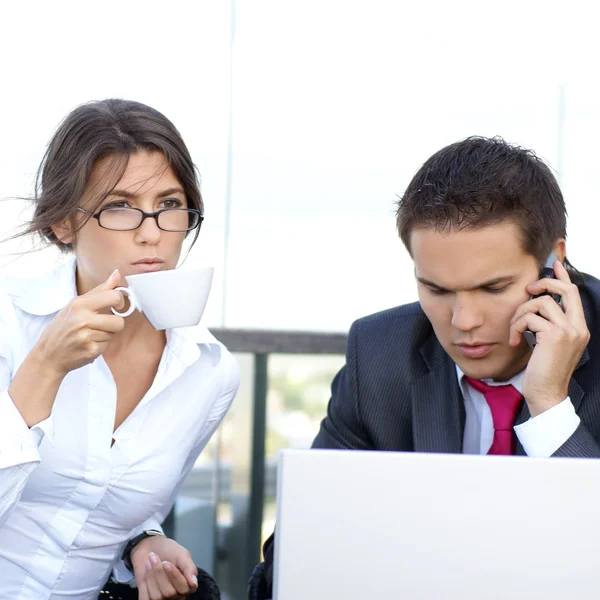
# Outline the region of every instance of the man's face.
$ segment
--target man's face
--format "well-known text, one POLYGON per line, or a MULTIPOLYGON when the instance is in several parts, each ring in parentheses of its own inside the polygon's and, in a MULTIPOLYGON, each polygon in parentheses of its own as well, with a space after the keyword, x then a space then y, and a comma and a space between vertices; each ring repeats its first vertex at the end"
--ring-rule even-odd
POLYGON ((432 228, 415 229, 411 235, 411 252, 414 260, 420 304, 432 325, 437 338, 447 353, 466 375, 479 379, 492 378, 498 381, 506 381, 526 367, 531 352, 524 338, 517 347, 508 346, 510 321, 518 306, 530 299, 525 286, 539 278, 538 265, 534 257, 524 252, 517 225, 509 222, 474 230, 439 232, 432 228))

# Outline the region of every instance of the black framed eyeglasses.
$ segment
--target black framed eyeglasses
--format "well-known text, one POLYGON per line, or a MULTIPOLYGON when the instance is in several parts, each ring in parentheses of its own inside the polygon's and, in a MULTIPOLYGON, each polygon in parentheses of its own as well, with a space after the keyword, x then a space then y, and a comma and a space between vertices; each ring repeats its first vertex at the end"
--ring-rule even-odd
POLYGON ((77 210, 89 215, 97 220, 100 227, 110 230, 119 231, 125 231, 134 230, 140 227, 146 218, 154 218, 159 229, 169 232, 185 232, 193 230, 200 226, 204 218, 200 210, 185 208, 165 208, 152 213, 148 213, 138 208, 130 207, 105 207, 95 213, 79 207, 77 210))

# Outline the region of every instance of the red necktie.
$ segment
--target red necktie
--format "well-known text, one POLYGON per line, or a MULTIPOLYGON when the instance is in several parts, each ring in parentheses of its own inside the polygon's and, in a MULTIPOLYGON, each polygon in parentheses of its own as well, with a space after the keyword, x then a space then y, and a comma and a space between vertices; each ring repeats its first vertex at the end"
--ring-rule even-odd
POLYGON ((488 454, 501 455, 514 455, 515 443, 516 439, 513 429, 514 422, 523 397, 523 395, 511 385, 491 386, 481 381, 464 376, 468 383, 476 390, 483 394, 492 414, 494 429, 494 438, 488 454))

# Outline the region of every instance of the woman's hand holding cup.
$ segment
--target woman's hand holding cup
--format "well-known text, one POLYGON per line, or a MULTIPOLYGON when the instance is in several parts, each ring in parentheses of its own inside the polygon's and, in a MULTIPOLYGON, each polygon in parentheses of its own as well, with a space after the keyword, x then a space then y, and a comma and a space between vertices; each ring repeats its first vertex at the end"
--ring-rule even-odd
POLYGON ((92 362, 105 351, 113 335, 124 328, 124 318, 107 312, 110 307, 122 308, 126 305, 122 293, 115 290, 120 281, 120 274, 116 269, 106 281, 90 291, 71 300, 58 314, 44 331, 37 344, 35 350, 45 363, 50 366, 60 375, 64 377, 67 373, 92 362))

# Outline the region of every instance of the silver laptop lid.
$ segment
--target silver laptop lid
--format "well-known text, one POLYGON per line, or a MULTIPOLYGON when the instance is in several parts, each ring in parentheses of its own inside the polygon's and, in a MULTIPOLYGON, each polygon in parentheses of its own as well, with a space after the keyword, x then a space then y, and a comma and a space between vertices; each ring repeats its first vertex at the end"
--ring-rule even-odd
POLYGON ((305 450, 281 452, 279 466, 274 600, 303 600, 474 599, 573 599, 598 598, 600 591, 600 464, 599 460, 373 452, 305 450))

